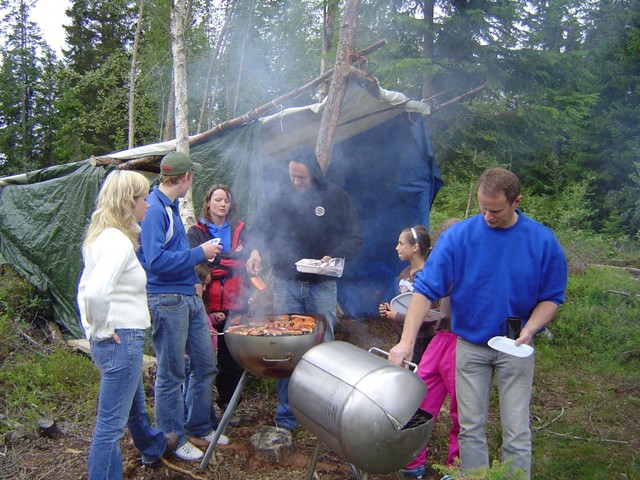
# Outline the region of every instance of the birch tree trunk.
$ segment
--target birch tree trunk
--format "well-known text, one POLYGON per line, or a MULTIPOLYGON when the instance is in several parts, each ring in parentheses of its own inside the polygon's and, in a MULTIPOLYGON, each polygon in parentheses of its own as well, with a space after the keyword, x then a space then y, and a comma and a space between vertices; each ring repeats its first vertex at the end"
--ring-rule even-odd
POLYGON ((174 74, 172 70, 171 80, 171 84, 169 90, 169 97, 167 100, 167 108, 165 120, 164 125, 162 132, 162 141, 166 141, 171 140, 175 137, 175 83, 174 74))
POLYGON ((137 56, 140 39, 142 24, 144 0, 140 0, 139 13, 134 42, 132 56, 130 74, 129 105, 129 123, 128 148, 131 149, 134 147, 135 130, 135 98, 136 82, 137 56))
MULTIPOLYGON (((171 9, 170 27, 171 47, 173 62, 173 73, 175 89, 175 104, 176 150, 189 155, 188 107, 186 65, 186 54, 184 32, 184 26, 186 22, 186 9, 185 0, 175 0, 171 9)), ((195 222, 195 215, 192 198, 191 188, 180 201, 180 214, 186 229, 195 222)))
POLYGON ((342 17, 340 33, 336 58, 336 62, 328 96, 326 100, 322 117, 315 149, 320 166, 325 175, 330 165, 333 140, 338 123, 341 107, 345 92, 347 79, 349 72, 350 54, 355 52, 355 35, 359 0, 348 0, 345 7, 342 17))

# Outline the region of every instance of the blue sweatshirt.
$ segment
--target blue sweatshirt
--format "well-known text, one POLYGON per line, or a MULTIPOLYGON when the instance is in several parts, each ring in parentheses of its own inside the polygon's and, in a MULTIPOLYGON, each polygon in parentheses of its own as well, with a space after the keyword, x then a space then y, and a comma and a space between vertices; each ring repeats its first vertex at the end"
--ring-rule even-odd
POLYGON ((567 283, 567 265, 564 253, 554 234, 547 228, 517 211, 519 217, 515 224, 506 229, 490 228, 485 222, 481 214, 453 225, 442 234, 423 268, 414 281, 415 290, 433 301, 446 296, 451 288, 452 331, 465 340, 477 344, 485 344, 491 337, 506 334, 506 327, 502 324, 508 316, 519 316, 526 322, 536 305, 543 301, 549 301, 559 305, 564 303, 567 283))
POLYGON ((195 295, 195 284, 200 283, 194 268, 199 263, 205 262, 205 255, 203 250, 199 245, 191 249, 178 210, 179 203, 178 198, 173 202, 155 186, 147 199, 150 206, 147 211, 145 219, 141 224, 141 247, 138 252, 138 257, 147 275, 147 293, 155 294, 174 293, 189 295, 195 295), (170 222, 166 206, 171 209, 173 221, 170 222), (167 233, 172 226, 173 232, 167 241, 167 233))

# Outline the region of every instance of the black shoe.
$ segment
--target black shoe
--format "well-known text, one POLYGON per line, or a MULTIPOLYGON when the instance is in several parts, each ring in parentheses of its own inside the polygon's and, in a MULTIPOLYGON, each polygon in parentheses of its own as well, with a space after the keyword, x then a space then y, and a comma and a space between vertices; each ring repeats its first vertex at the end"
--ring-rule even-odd
MULTIPOLYGON (((238 426, 242 421, 240 417, 235 414, 235 412, 233 412, 229 420, 228 425, 234 427, 238 426)), ((225 412, 223 409, 221 417, 224 416, 225 412)))

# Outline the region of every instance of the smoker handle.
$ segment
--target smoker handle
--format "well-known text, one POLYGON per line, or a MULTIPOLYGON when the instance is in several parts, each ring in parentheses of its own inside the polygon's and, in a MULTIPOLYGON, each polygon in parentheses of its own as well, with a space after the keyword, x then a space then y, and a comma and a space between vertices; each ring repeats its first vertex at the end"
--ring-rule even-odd
POLYGON ((276 358, 268 358, 263 356, 262 359, 263 361, 268 362, 288 362, 292 359, 291 355, 290 355, 285 358, 280 359, 276 358))
MULTIPOLYGON (((369 350, 370 353, 375 353, 383 355, 387 357, 388 358, 390 354, 387 352, 383 350, 376 347, 371 347, 369 350)), ((417 372, 418 365, 412 362, 406 361, 408 360, 403 360, 401 365, 405 365, 411 368, 413 372, 417 372)))

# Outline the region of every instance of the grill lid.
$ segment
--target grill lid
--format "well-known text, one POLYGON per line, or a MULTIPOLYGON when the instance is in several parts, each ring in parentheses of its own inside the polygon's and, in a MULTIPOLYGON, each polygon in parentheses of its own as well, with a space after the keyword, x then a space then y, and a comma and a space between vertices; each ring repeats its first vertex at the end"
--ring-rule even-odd
POLYGON ((407 369, 392 364, 387 360, 348 343, 339 341, 334 341, 315 346, 306 352, 302 357, 303 361, 316 367, 342 382, 366 397, 383 411, 398 430, 404 427, 411 419, 420 405, 426 393, 426 387, 421 379, 414 373, 407 369))

